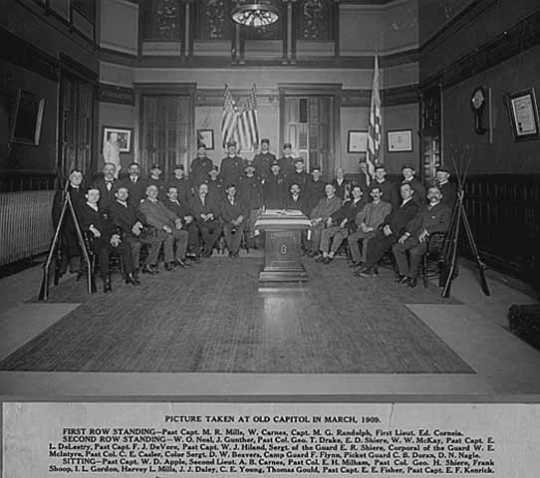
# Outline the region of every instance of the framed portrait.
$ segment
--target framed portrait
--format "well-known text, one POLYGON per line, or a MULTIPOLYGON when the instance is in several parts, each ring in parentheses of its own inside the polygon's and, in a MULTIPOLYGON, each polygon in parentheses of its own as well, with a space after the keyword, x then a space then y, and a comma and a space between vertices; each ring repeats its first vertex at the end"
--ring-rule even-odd
POLYGON ((17 95, 15 111, 10 140, 11 142, 20 143, 36 146, 39 146, 42 125, 45 105, 45 99, 38 97, 31 92, 19 89, 17 95))
POLYGON ((365 153, 367 149, 367 137, 368 133, 367 130, 348 130, 347 153, 365 153))
POLYGON ((387 146, 388 152, 409 152, 413 151, 412 142, 412 130, 392 130, 387 132, 387 146))
POLYGON ((531 140, 540 138, 538 112, 534 89, 529 89, 506 95, 506 101, 515 141, 531 140))
POLYGON ((198 129, 197 132, 197 141, 198 145, 200 145, 204 144, 207 150, 213 150, 214 148, 214 137, 213 130, 211 129, 198 129))
POLYGON ((132 135, 133 129, 129 128, 121 128, 105 126, 103 128, 102 144, 102 148, 107 142, 116 141, 118 145, 120 153, 130 153, 132 145, 132 135))

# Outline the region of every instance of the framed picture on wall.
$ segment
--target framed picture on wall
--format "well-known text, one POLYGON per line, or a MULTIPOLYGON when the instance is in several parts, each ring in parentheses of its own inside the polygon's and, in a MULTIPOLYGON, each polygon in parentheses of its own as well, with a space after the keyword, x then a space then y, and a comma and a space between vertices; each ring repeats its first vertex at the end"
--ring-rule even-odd
POLYGON ((204 144, 207 150, 214 150, 214 137, 213 130, 211 129, 198 129, 197 132, 197 141, 198 145, 202 145, 204 144))
POLYGON ((367 137, 368 133, 367 130, 348 130, 347 153, 365 153, 367 149, 367 137))
POLYGON ((103 126, 103 130, 102 142, 102 148, 108 144, 112 145, 116 144, 120 153, 131 153, 132 135, 133 129, 129 128, 103 126))
POLYGON ((515 141, 520 141, 524 140, 537 139, 540 137, 539 130, 539 123, 537 106, 534 89, 529 89, 506 95, 506 101, 515 141))
POLYGON ((412 130, 392 130, 387 132, 387 146, 388 152, 409 152, 413 151, 412 142, 412 130))

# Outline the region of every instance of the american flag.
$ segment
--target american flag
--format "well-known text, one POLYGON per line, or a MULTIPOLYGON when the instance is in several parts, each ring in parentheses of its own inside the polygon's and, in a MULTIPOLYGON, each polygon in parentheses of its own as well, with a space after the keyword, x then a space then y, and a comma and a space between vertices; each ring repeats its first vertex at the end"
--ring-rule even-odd
POLYGON ((236 104, 227 85, 226 86, 221 129, 223 148, 230 141, 235 141, 241 151, 253 151, 259 142, 259 134, 257 113, 256 90, 255 85, 253 85, 250 95, 241 107, 236 104))
POLYGON ((381 144, 382 118, 381 113, 381 104, 380 93, 379 74, 378 57, 376 54, 375 60, 373 80, 371 96, 371 100, 368 131, 367 144, 367 150, 366 159, 369 173, 373 176, 375 168, 375 166, 381 163, 379 156, 381 144))

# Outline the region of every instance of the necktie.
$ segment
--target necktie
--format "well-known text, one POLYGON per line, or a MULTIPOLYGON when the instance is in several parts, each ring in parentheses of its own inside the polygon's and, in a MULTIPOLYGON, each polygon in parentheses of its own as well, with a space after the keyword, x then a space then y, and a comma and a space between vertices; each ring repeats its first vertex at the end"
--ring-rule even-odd
POLYGON ((108 191, 111 191, 112 187, 112 181, 106 181, 106 187, 108 191))

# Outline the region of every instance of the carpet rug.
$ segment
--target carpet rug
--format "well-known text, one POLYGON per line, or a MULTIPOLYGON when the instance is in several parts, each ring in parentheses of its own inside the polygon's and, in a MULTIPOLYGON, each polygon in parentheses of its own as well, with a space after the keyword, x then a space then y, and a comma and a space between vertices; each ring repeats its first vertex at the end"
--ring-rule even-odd
POLYGON ((259 258, 242 258, 213 257, 192 268, 142 277, 142 286, 136 287, 121 284, 119 277, 115 278, 112 294, 86 294, 84 283, 70 279, 51 289, 51 302, 81 302, 81 305, 0 362, 0 370, 29 371, 132 372, 241 372, 264 373, 475 373, 472 369, 423 322, 407 309, 404 304, 444 304, 453 303, 439 297, 437 289, 418 287, 410 289, 394 283, 391 272, 383 270, 377 278, 357 280, 342 260, 327 266, 304 260, 310 280, 302 285, 260 287, 257 279, 263 260, 259 258))

